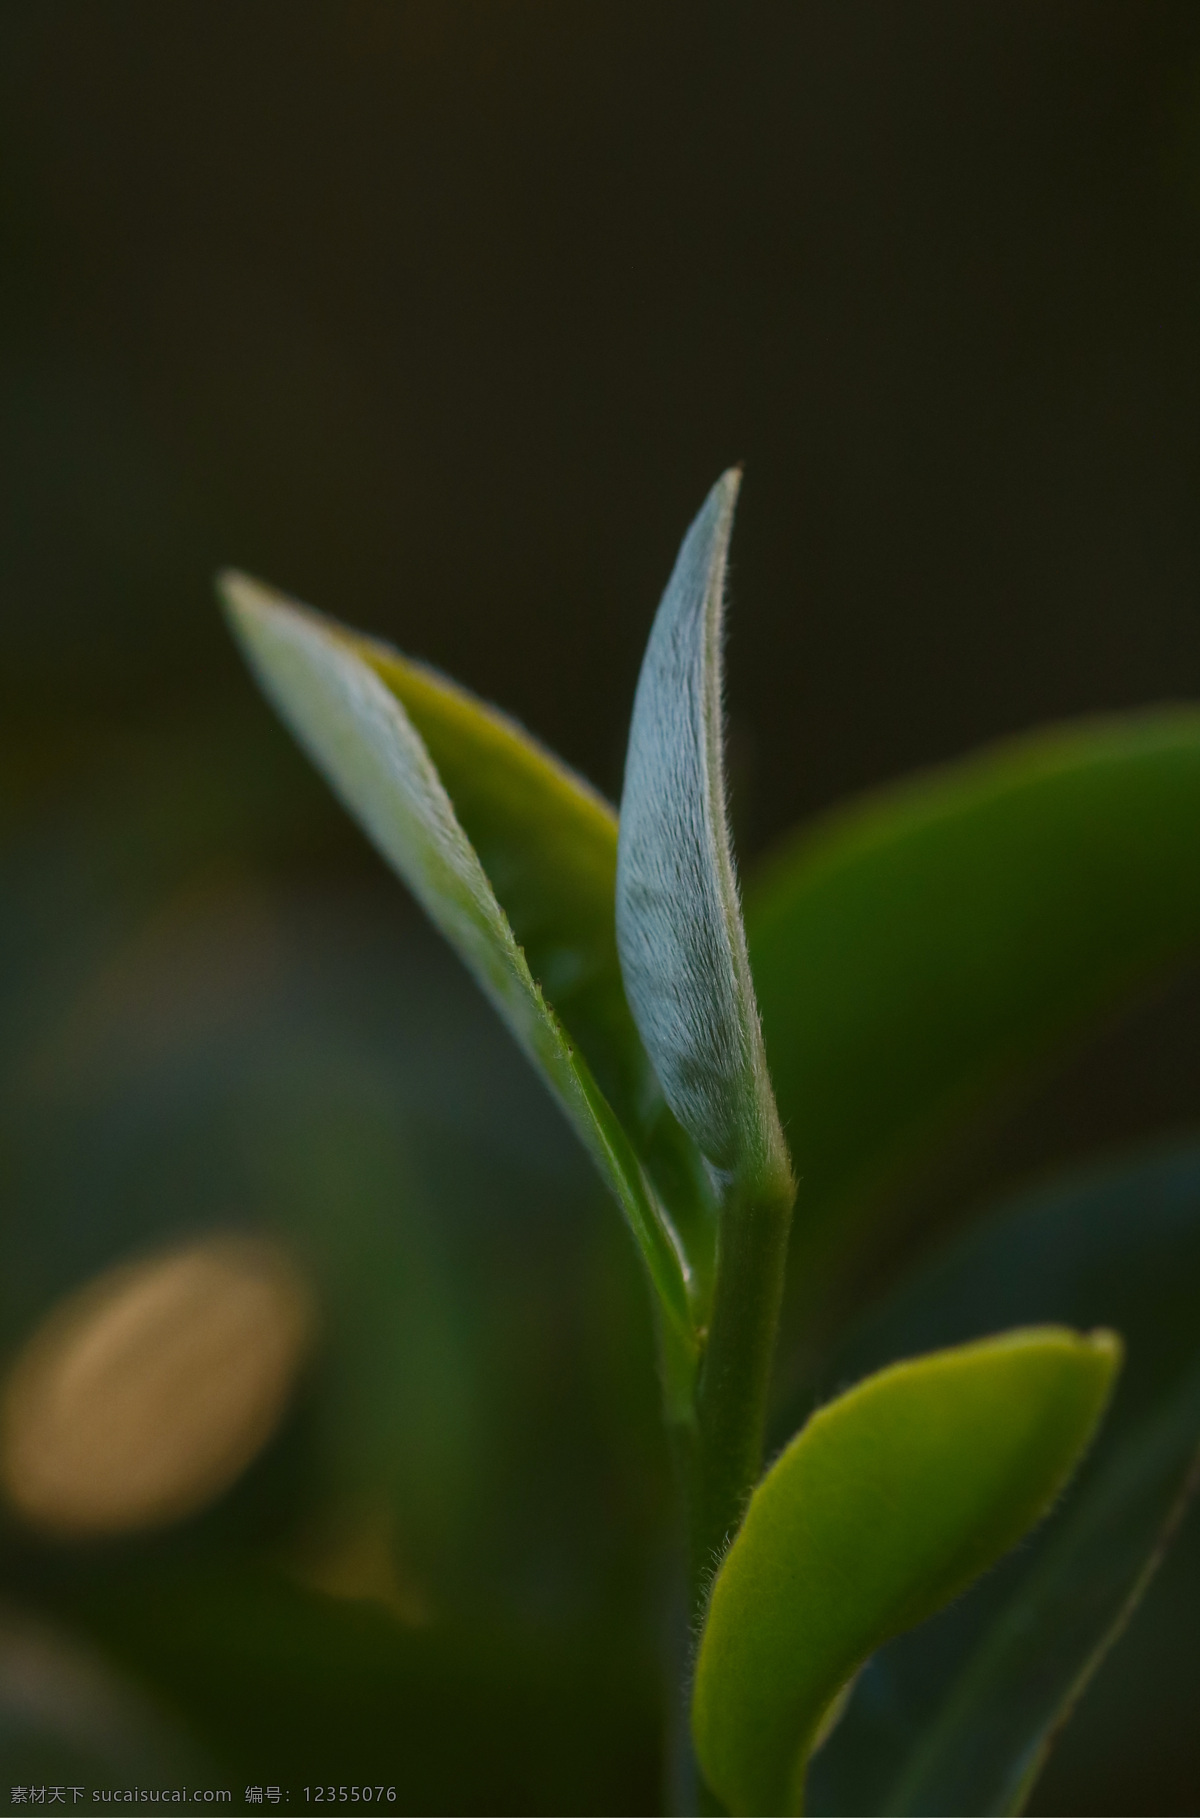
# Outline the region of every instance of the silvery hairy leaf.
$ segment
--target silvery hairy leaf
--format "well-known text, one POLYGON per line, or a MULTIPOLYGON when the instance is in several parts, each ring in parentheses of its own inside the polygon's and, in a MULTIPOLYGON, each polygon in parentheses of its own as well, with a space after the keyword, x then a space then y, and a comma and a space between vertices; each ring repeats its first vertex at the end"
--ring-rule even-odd
POLYGON ((788 1179, 788 1163, 766 1066, 746 947, 728 828, 723 761, 722 636, 726 559, 740 475, 732 469, 717 482, 685 538, 651 632, 634 704, 621 807, 617 883, 617 937, 626 993, 668 1104, 715 1168, 736 1177, 788 1179))

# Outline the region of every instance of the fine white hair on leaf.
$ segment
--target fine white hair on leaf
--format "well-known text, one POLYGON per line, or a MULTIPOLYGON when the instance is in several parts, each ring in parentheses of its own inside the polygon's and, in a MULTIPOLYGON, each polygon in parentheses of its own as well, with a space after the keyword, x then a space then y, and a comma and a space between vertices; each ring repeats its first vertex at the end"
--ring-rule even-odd
POLYGON ((717 1169, 729 1175, 788 1165, 763 1051, 728 831, 723 761, 722 630, 726 560, 741 472, 729 470, 713 488, 684 540, 651 631, 634 703, 620 815, 616 922, 620 964, 631 1009, 671 1110, 717 1169))

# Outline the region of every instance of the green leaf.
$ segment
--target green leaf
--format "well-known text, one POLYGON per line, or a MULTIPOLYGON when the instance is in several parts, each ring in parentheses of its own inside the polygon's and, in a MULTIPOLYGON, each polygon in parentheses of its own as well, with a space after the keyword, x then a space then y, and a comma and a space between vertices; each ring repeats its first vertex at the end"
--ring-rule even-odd
POLYGON ((1073 1508, 1050 1547, 984 1635, 934 1723, 921 1738, 882 1810, 898 1814, 1008 1814, 1022 1811, 1054 1741, 1140 1602, 1200 1482, 1200 1372, 1198 1368, 1155 1417, 1139 1423, 1073 1508))
POLYGON ((873 796, 792 839, 759 875, 747 903, 750 949, 773 1081, 803 1187, 792 1237, 793 1313, 821 1318, 898 1233, 889 1196, 943 1141, 1035 1064, 1196 947, 1200 932, 1200 713, 1166 710, 1039 733, 873 796))
POLYGON ((245 577, 227 574, 221 584, 234 629, 263 688, 328 781, 463 960, 549 1086, 626 1214, 668 1320, 684 1349, 691 1347, 690 1267, 676 1234, 626 1134, 533 978, 529 965, 417 731, 400 703, 346 635, 322 616, 288 602, 245 577))
POLYGON ((1021 1331, 891 1366, 816 1412, 760 1483, 715 1579, 698 1655, 693 1705, 693 1732, 702 1769, 713 1789, 735 1813, 800 1811, 807 1760, 831 1706, 870 1654, 886 1640, 939 1610, 1016 1541, 1049 1508, 1093 1434, 1117 1369, 1120 1343, 1108 1332, 1086 1336, 1048 1327, 1021 1331))
POLYGON ((354 648, 397 697, 422 739, 540 987, 566 1025, 654 1179, 684 1242, 696 1280, 695 1298, 703 1302, 712 1268, 715 1215, 714 1193, 699 1153, 668 1107, 626 1001, 616 944, 617 815, 609 803, 515 722, 435 671, 374 640, 351 634, 354 648))
POLYGON ((762 1046, 727 825, 723 756, 721 644, 726 557, 740 475, 730 470, 715 486, 684 540, 651 632, 634 704, 621 809, 617 880, 617 939, 627 997, 670 1106, 716 1168, 738 1178, 787 1183, 790 1170, 762 1046))
MULTIPOLYGON (((1154 1568, 1186 1490, 1190 1458, 1200 1436, 1200 1356, 1195 1291, 1200 1275, 1200 1149, 1174 1148, 1052 1183, 990 1212, 921 1266, 849 1334, 827 1366, 828 1382, 852 1379, 921 1344, 951 1345, 1008 1324, 1062 1321, 1079 1327, 1114 1326, 1123 1332, 1128 1360, 1093 1454, 1052 1522, 1015 1557, 943 1616, 891 1645, 872 1662, 842 1726, 814 1765, 812 1797, 816 1811, 999 1811, 1024 1794, 1100 1659, 1114 1643, 1154 1568)), ((1110 1718, 1098 1728, 1089 1713, 1084 1740, 1092 1788, 1133 1774, 1152 1731, 1156 1753, 1187 1745, 1187 1735, 1166 1727, 1178 1657, 1174 1633, 1186 1633, 1190 1614, 1158 1599, 1138 1616, 1139 1654, 1119 1649, 1105 1670, 1110 1718)), ((1189 1526, 1190 1557, 1176 1586, 1189 1584, 1200 1536, 1189 1526)))

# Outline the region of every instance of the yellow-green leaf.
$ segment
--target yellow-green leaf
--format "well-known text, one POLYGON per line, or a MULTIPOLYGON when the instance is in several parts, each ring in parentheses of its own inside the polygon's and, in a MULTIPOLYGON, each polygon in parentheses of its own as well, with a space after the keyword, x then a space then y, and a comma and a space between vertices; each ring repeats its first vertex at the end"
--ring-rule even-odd
POLYGON ((1021 1813, 1052 1746, 1093 1677, 1134 1614, 1200 1484, 1200 1371, 1197 1367, 1164 1403, 1145 1413, 1070 1510, 1070 1518, 1051 1546, 993 1621, 955 1679, 940 1712, 917 1741, 882 1810, 895 1814, 1021 1813))
POLYGON ((1119 1358, 1119 1343, 1110 1332, 1082 1336, 1063 1328, 1042 1326, 892 1365, 817 1411, 761 1481, 715 1578, 697 1660, 692 1716, 696 1752, 708 1783, 734 1813, 800 1812, 807 1760, 829 1710, 862 1663, 887 1639, 927 1618, 967 1586, 1046 1512, 1089 1442, 1107 1399, 1119 1358))

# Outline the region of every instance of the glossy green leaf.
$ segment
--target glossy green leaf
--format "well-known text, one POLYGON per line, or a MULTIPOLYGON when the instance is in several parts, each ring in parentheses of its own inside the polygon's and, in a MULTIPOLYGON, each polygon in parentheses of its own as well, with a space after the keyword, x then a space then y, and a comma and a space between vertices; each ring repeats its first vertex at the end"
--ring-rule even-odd
POLYGON ((1158 1567, 1200 1480, 1200 1370, 1196 1370, 1155 1417, 1142 1421, 1092 1482, 1045 1554, 987 1630, 934 1723, 922 1737, 882 1810, 898 1814, 1008 1814, 1022 1811, 1057 1734, 1065 1724, 1106 1655, 1120 1637, 1158 1567))
POLYGON ((740 475, 733 470, 718 481, 685 538, 650 634, 634 704, 621 806, 615 927, 626 993, 668 1103, 716 1168, 745 1179, 787 1182, 789 1167, 767 1070, 749 966, 727 823, 723 758, 722 689, 722 629, 726 559, 740 475))
POLYGON ((690 1338, 689 1269, 680 1242, 619 1121, 543 995, 420 737, 400 702, 336 625, 243 577, 230 575, 221 584, 236 633, 265 691, 332 786, 468 967, 550 1087, 626 1214, 669 1321, 683 1345, 690 1338))
MULTIPOLYGON (((1200 1270, 1200 1150, 1174 1148, 1050 1183, 988 1213, 916 1270, 847 1337, 826 1368, 830 1384, 858 1376, 920 1343, 957 1344, 1000 1325, 1060 1320, 1083 1328, 1112 1324, 1123 1333, 1127 1360, 1109 1413, 1086 1468, 1041 1532, 949 1612, 885 1648, 871 1663, 841 1727, 813 1765, 812 1808, 821 1812, 984 1812, 1005 1810, 1026 1791, 1093 1671, 1117 1637, 1159 1559, 1187 1486, 1190 1458, 1200 1436, 1200 1350, 1195 1309, 1200 1270)), ((1150 1729, 1162 1735, 1175 1679, 1191 1659, 1178 1656, 1188 1617, 1157 1596, 1138 1615, 1138 1650, 1118 1649, 1105 1668, 1107 1719, 1085 1707, 1068 1777, 1087 1759, 1092 1787, 1118 1782, 1150 1729)), ((1194 1581, 1200 1533, 1190 1522, 1181 1538, 1180 1587, 1194 1581)))
POLYGON ((354 648, 397 697, 421 737, 542 991, 568 1028, 658 1186, 685 1245, 696 1281, 694 1295, 702 1302, 711 1272, 715 1209, 712 1187, 698 1151, 669 1109, 628 1007, 618 959, 615 926, 617 815, 609 803, 513 720, 424 664, 411 660, 378 641, 353 634, 354 648))
POLYGON ((867 1657, 885 1640, 925 1619, 959 1593, 1046 1512, 1093 1435, 1118 1365, 1119 1342, 1108 1332, 1085 1336, 1050 1326, 1021 1331, 891 1366, 817 1411, 762 1480, 714 1581, 697 1662, 692 1719, 698 1757, 709 1784, 734 1813, 800 1811, 808 1757, 831 1706, 867 1657))
POLYGON ((882 792, 792 839, 759 875, 747 902, 750 948, 772 1077, 801 1182, 791 1261, 796 1293, 810 1317, 828 1311, 851 1276, 898 1238, 887 1195, 946 1137, 1051 1050, 1086 1030, 1102 1010, 1121 1003, 1200 941, 1200 713, 1165 710, 1039 733, 882 792))

